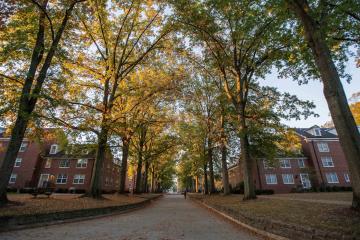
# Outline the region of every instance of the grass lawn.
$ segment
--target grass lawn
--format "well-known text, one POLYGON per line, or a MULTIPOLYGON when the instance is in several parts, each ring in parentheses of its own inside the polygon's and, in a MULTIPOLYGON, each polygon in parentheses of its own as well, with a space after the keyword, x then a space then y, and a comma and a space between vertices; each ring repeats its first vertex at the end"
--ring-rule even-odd
MULTIPOLYGON (((242 218, 257 219, 265 219, 305 227, 309 227, 326 231, 339 232, 352 235, 360 236, 360 214, 355 212, 347 206, 334 204, 314 203, 290 200, 286 198, 282 199, 259 198, 256 200, 242 202, 242 195, 236 195, 225 196, 217 195, 203 197, 203 195, 191 195, 192 197, 201 199, 205 203, 221 211, 226 212, 234 217, 241 216, 242 218)), ((325 193, 322 197, 320 193, 315 195, 319 199, 345 199, 347 198, 336 193, 325 193)), ((310 198, 313 196, 304 194, 305 195, 301 197, 310 198)))
POLYGON ((288 198, 300 200, 317 200, 336 201, 349 202, 349 204, 351 204, 352 198, 352 192, 320 192, 318 193, 301 193, 281 194, 270 195, 267 197, 271 197, 273 196, 277 198, 288 198))
POLYGON ((103 194, 104 199, 98 200, 86 197, 80 198, 81 195, 77 194, 52 194, 49 199, 45 196, 41 195, 36 198, 33 198, 32 195, 26 194, 9 194, 8 196, 9 200, 14 202, 14 204, 10 204, 4 207, 0 208, 0 216, 12 216, 28 214, 33 214, 46 213, 68 211, 79 209, 94 208, 99 208, 103 207, 125 205, 127 204, 141 202, 146 200, 146 198, 137 196, 130 196, 114 194, 103 194))

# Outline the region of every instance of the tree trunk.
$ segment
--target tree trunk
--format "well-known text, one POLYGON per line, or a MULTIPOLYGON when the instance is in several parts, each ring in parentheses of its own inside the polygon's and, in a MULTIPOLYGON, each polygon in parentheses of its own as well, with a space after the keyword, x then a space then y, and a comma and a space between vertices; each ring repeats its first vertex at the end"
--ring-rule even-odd
POLYGON ((22 115, 18 115, 16 122, 12 131, 11 137, 5 156, 4 160, 1 167, 0 182, 0 205, 6 204, 8 202, 7 195, 7 188, 10 176, 20 147, 29 121, 29 118, 22 115))
POLYGON ((254 183, 253 172, 253 162, 250 156, 250 147, 248 138, 246 122, 245 115, 245 109, 244 105, 240 104, 239 109, 239 114, 240 132, 239 130, 240 140, 241 160, 243 164, 239 164, 239 166, 243 166, 244 190, 244 195, 243 199, 245 200, 256 199, 255 187, 254 183))
POLYGON ((107 141, 108 135, 108 129, 107 127, 103 125, 101 129, 100 133, 98 137, 98 143, 96 156, 92 172, 92 177, 90 187, 90 191, 87 195, 91 196, 93 198, 100 198, 102 194, 102 178, 103 166, 104 160, 106 156, 107 141))
POLYGON ((203 192, 204 194, 208 194, 209 190, 208 188, 208 184, 207 169, 207 164, 205 161, 204 166, 204 182, 203 180, 204 184, 204 188, 203 192))
POLYGON ((154 193, 155 191, 155 167, 153 164, 151 174, 151 192, 154 193))
POLYGON ((137 169, 136 180, 136 193, 141 193, 142 191, 141 187, 142 183, 141 185, 142 181, 141 183, 142 177, 142 150, 143 149, 139 150, 138 155, 137 169))
POLYGON ((214 193, 216 192, 215 185, 214 175, 213 164, 213 155, 212 142, 209 138, 208 143, 207 155, 209 167, 209 176, 210 184, 209 182, 210 188, 210 193, 214 193))
POLYGON ((143 179, 143 192, 148 193, 148 178, 149 162, 147 161, 145 161, 145 169, 143 179))
POLYGON ((224 195, 226 195, 230 194, 229 181, 227 165, 227 155, 226 142, 226 138, 224 126, 225 126, 224 116, 222 114, 221 119, 221 154, 222 172, 222 180, 224 191, 224 195))
MULTIPOLYGON (((36 75, 37 69, 42 61, 44 52, 45 20, 46 16, 43 11, 39 11, 39 28, 37 34, 36 41, 32 55, 29 69, 27 73, 25 81, 19 101, 19 107, 14 127, 12 131, 10 140, 0 170, 0 205, 6 204, 8 202, 6 190, 18 152, 24 137, 26 129, 33 111, 35 107, 49 68, 51 64, 54 55, 66 26, 71 13, 75 4, 75 1, 66 11, 66 13, 58 30, 37 77, 35 86, 33 86, 33 82, 36 75)), ((48 1, 46 0, 41 3, 42 8, 46 8, 48 1)))
POLYGON ((198 193, 198 176, 196 176, 195 179, 195 192, 198 193))
POLYGON ((340 142, 348 163, 351 176, 351 181, 353 189, 353 198, 352 207, 357 210, 360 210, 360 135, 349 107, 345 93, 336 67, 332 59, 330 50, 326 43, 324 34, 322 34, 321 27, 310 15, 311 9, 306 0, 288 0, 290 7, 300 20, 305 30, 305 38, 313 53, 316 64, 320 73, 324 88, 323 91, 328 104, 333 121, 339 137, 340 142))
POLYGON ((120 172, 120 180, 119 193, 125 193, 126 187, 127 169, 127 163, 129 152, 129 150, 130 140, 123 138, 122 158, 122 160, 120 172))

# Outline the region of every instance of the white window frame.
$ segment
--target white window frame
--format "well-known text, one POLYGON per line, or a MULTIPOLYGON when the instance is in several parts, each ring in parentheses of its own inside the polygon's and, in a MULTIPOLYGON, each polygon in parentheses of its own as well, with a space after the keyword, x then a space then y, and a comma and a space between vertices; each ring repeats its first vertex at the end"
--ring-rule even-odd
POLYGON ((85 182, 85 174, 75 174, 73 180, 73 184, 84 184, 85 182))
POLYGON ((44 168, 51 168, 52 160, 53 159, 47 158, 45 163, 44 168))
POLYGON ((314 135, 317 136, 321 136, 321 129, 319 128, 315 128, 314 131, 314 135))
POLYGON ((324 142, 319 142, 318 144, 317 142, 318 151, 321 152, 330 152, 329 146, 328 143, 324 142))
POLYGON ((67 174, 58 174, 57 178, 56 179, 56 184, 66 184, 67 182, 67 178, 68 178, 67 174), (59 178, 61 181, 61 182, 58 182, 59 178), (62 182, 64 180, 65 178, 65 182, 62 182), (61 175, 61 179, 60 177, 61 175))
POLYGON ((292 174, 282 174, 282 176, 283 184, 290 185, 295 183, 294 180, 294 175, 292 174), (286 182, 285 179, 287 180, 291 180, 290 182, 286 182), (289 177, 291 178, 288 178, 289 177))
POLYGON ((267 160, 265 159, 264 158, 263 163, 264 169, 271 169, 274 168, 269 165, 267 160))
POLYGON ((16 173, 12 173, 9 179, 9 184, 13 184, 16 183, 17 178, 17 174, 16 173))
POLYGON ((50 149, 49 154, 56 154, 58 151, 58 145, 56 144, 52 144, 54 145, 51 145, 50 149))
POLYGON ((59 168, 70 168, 70 160, 68 159, 61 159, 59 162, 59 168), (64 162, 66 162, 64 161, 68 162, 68 166, 61 166, 61 163, 64 162))
POLYGON ((290 159, 279 159, 280 167, 281 168, 290 169, 291 167, 291 163, 290 159), (286 162, 288 163, 288 167, 287 164, 284 163, 286 162))
POLYGON ((277 175, 275 174, 265 174, 265 176, 266 184, 271 185, 276 185, 277 183, 277 175), (269 181, 267 180, 271 180, 271 181, 269 181), (272 181, 272 180, 276 180, 274 181, 272 181))
POLYGON ((76 168, 87 168, 88 163, 88 159, 78 159, 76 164, 76 168), (79 163, 79 161, 86 161, 83 163, 79 163))
POLYGON ((299 168, 305 168, 306 166, 305 167, 305 163, 304 159, 299 159, 297 160, 299 168), (302 162, 302 164, 299 163, 302 162))
POLYGON ((22 141, 20 148, 19 147, 19 152, 25 152, 27 148, 28 144, 29 143, 23 142, 22 141))
POLYGON ((16 158, 14 165, 14 167, 20 167, 22 162, 22 158, 16 158))
POLYGON ((346 183, 350 183, 351 182, 349 173, 344 173, 344 179, 346 183))
POLYGON ((310 177, 308 173, 300 173, 300 180, 303 187, 303 188, 307 189, 311 188, 311 184, 310 177))
POLYGON ((334 172, 330 172, 325 174, 326 176, 326 178, 327 182, 331 184, 332 183, 339 183, 339 179, 336 173, 334 172), (333 178, 329 176, 335 176, 336 178, 335 182, 334 179, 330 179, 329 181, 329 177, 331 178, 333 178))
POLYGON ((330 168, 334 167, 334 163, 332 157, 330 156, 321 156, 321 158, 322 166, 326 168, 330 168), (332 164, 329 164, 330 163, 332 164))

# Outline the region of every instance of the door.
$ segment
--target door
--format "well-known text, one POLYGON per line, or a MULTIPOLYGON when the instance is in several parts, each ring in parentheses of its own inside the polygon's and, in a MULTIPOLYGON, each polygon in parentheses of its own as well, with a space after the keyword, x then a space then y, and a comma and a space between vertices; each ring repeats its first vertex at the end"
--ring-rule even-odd
POLYGON ((43 187, 44 183, 45 181, 46 183, 49 179, 49 174, 41 174, 40 177, 38 185, 39 188, 43 187))
POLYGON ((303 174, 300 174, 301 182, 303 186, 303 188, 307 188, 305 189, 311 188, 311 183, 310 179, 309 174, 305 173, 301 173, 303 174))

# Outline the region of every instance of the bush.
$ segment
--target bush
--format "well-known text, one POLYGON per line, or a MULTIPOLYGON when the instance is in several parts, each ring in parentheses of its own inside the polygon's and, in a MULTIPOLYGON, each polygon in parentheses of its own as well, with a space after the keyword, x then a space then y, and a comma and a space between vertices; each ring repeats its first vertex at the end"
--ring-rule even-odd
POLYGON ((75 189, 75 192, 74 193, 78 194, 82 194, 86 193, 86 190, 84 189, 75 189))
POLYGON ((7 190, 7 192, 12 193, 16 193, 17 192, 17 188, 15 187, 8 187, 7 190))
POLYGON ((102 190, 102 194, 112 194, 116 193, 116 190, 102 190))
POLYGON ((34 193, 35 189, 33 188, 29 188, 31 187, 27 188, 22 188, 18 191, 21 193, 25 193, 30 194, 34 193))
POLYGON ((69 192, 68 189, 61 188, 57 188, 56 190, 55 188, 55 193, 68 193, 69 192))
POLYGON ((243 194, 244 192, 244 182, 242 181, 233 188, 234 187, 230 187, 230 192, 233 194, 243 194))
POLYGON ((256 195, 270 195, 274 194, 274 190, 270 189, 258 189, 256 190, 255 191, 256 195))

